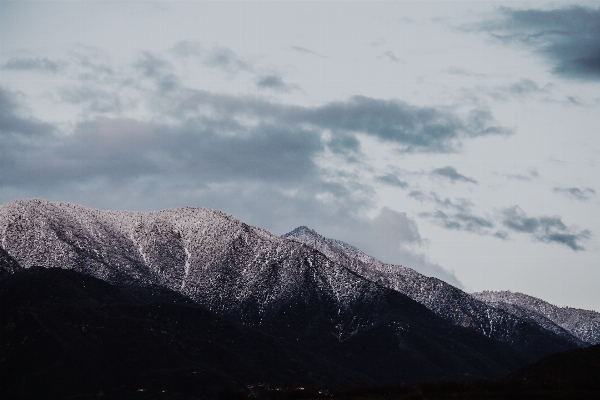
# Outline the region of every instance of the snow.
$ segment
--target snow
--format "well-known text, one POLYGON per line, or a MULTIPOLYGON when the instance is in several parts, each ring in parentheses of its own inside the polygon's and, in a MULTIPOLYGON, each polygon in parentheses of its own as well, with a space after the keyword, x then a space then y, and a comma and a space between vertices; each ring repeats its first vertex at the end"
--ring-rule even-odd
POLYGON ((583 310, 563 309, 558 314, 517 304, 486 299, 471 295, 439 279, 424 276, 405 266, 386 264, 341 241, 325 238, 305 227, 298 228, 283 237, 278 237, 263 229, 250 226, 223 212, 205 208, 186 207, 152 212, 100 211, 73 204, 34 199, 13 201, 0 206, 0 231, 2 247, 21 267, 30 268, 34 266, 73 269, 119 285, 154 285, 175 291, 216 312, 249 321, 248 310, 258 314, 251 321, 258 321, 292 299, 303 299, 308 290, 316 290, 319 296, 334 305, 339 312, 332 326, 340 326, 335 332, 341 341, 373 325, 376 315, 353 318, 353 311, 357 306, 382 297, 388 288, 397 291, 417 301, 447 320, 505 342, 512 342, 525 324, 533 324, 580 345, 598 340, 599 320, 596 314, 586 314, 583 310))
POLYGON ((548 329, 554 329, 556 325, 572 334, 581 340, 592 345, 596 344, 600 344, 600 313, 594 311, 571 308, 572 307, 558 307, 542 300, 522 293, 506 291, 485 291, 471 294, 476 298, 489 304, 525 318, 535 319, 541 325, 548 326, 548 329))
MULTIPOLYGON (((574 324, 562 324, 535 311, 524 312, 523 310, 504 306, 471 295, 439 279, 422 275, 414 270, 401 265, 386 264, 364 253, 355 247, 338 240, 326 238, 305 226, 301 226, 281 237, 302 243, 317 250, 356 273, 380 285, 397 291, 424 305, 437 314, 457 325, 475 330, 485 335, 506 342, 512 342, 521 331, 524 322, 536 326, 560 336, 580 346, 595 343, 593 337, 579 334, 577 330, 593 330, 597 323, 591 320, 582 323, 586 328, 576 328, 574 324)), ((576 317, 577 322, 582 320, 576 317)))

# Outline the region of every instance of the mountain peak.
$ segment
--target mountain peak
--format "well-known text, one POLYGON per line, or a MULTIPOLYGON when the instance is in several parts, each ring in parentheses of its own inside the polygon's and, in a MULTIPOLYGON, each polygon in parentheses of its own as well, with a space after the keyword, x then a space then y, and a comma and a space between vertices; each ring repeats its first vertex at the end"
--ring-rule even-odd
POLYGON ((302 225, 287 233, 281 236, 285 238, 290 236, 307 235, 316 236, 320 236, 315 230, 311 229, 304 225, 302 225))

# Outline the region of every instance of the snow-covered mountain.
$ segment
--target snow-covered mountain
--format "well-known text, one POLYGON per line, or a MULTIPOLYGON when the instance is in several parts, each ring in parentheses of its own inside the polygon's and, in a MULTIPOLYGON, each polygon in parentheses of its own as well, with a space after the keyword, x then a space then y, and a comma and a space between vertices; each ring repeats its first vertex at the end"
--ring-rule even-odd
MULTIPOLYGON (((385 287, 390 288, 406 295, 429 308, 438 315, 457 325, 478 331, 489 337, 510 343, 520 343, 524 346, 528 346, 532 332, 539 328, 553 333, 580 346, 595 344, 590 335, 580 335, 571 328, 574 324, 559 323, 557 318, 552 318, 531 308, 517 312, 509 307, 494 303, 478 296, 475 297, 439 279, 425 276, 410 268, 400 265, 386 264, 368 255, 356 248, 339 240, 326 238, 304 225, 282 236, 307 245, 321 252, 331 259, 345 266, 360 275, 385 287)), ((565 311, 562 318, 585 325, 576 328, 587 332, 595 326, 591 320, 579 319, 583 314, 572 315, 565 311)))
POLYGON ((37 267, 72 269, 116 285, 158 296, 161 290, 183 295, 203 307, 222 316, 239 321, 298 345, 314 354, 378 381, 388 381, 497 376, 550 353, 578 346, 571 337, 556 334, 474 299, 444 282, 423 276, 408 268, 391 266, 377 262, 357 250, 335 241, 327 249, 276 236, 262 229, 250 226, 220 211, 190 207, 153 212, 98 211, 72 204, 37 200, 22 200, 0 205, 0 244, 14 264, 13 269, 37 267), (480 315, 487 312, 493 313, 486 320, 480 315))
POLYGON ((537 298, 522 293, 506 291, 484 291, 482 292, 472 293, 472 296, 495 307, 503 309, 513 314, 536 319, 540 325, 548 324, 548 321, 561 327, 577 337, 581 340, 590 344, 600 344, 600 313, 595 311, 579 309, 568 307, 559 307, 537 298))

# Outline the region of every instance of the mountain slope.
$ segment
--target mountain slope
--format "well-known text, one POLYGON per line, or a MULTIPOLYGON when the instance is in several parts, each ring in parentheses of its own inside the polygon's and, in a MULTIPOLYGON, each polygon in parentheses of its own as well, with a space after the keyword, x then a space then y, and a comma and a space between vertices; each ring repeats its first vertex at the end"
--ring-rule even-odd
MULTIPOLYGON (((586 345, 584 341, 550 320, 544 319, 544 321, 512 312, 477 299, 463 291, 436 278, 427 277, 407 267, 383 263, 348 244, 338 240, 325 238, 314 231, 304 226, 295 229, 282 237, 305 244, 321 252, 331 259, 345 266, 360 275, 382 286, 393 289, 410 297, 456 325, 472 329, 492 338, 509 343, 521 349, 530 349, 537 346, 541 348, 546 346, 548 340, 552 341, 558 337, 578 346, 586 345)), ((559 352, 560 344, 554 349, 559 352)))
POLYGON ((13 257, 12 257, 0 246, 0 277, 12 274, 22 269, 13 257))
POLYGON ((319 386, 328 385, 335 386, 351 380, 365 377, 322 360, 281 340, 219 317, 199 307, 140 301, 114 286, 95 278, 72 271, 55 268, 33 268, 4 278, 0 283, 0 302, 2 309, 0 320, 0 370, 3 398, 65 398, 76 395, 104 393, 134 393, 139 389, 189 393, 212 399, 218 391, 229 388, 241 388, 250 383, 267 381, 280 386, 288 382, 319 386))
POLYGON ((537 298, 517 292, 503 291, 498 292, 490 291, 483 291, 485 292, 472 293, 474 297, 498 308, 501 308, 516 315, 522 315, 542 321, 541 323, 548 323, 545 321, 550 321, 555 324, 566 330, 583 341, 593 345, 600 344, 600 313, 594 311, 578 309, 569 307, 560 307, 556 306, 537 298))
POLYGON ((148 213, 93 210, 77 205, 39 200, 13 201, 0 206, 0 237, 3 248, 23 267, 57 267, 79 271, 125 288, 139 296, 164 298, 165 290, 184 296, 211 311, 283 339, 335 364, 344 366, 379 382, 496 377, 549 353, 574 347, 572 343, 560 337, 516 324, 514 330, 524 337, 517 347, 495 340, 473 330, 455 326, 404 294, 376 283, 319 251, 295 241, 280 238, 264 230, 249 226, 223 212, 189 207, 148 213))
POLYGON ((582 390, 594 391, 595 397, 590 393, 590 398, 597 398, 600 393, 600 345, 596 345, 581 349, 576 349, 550 355, 511 374, 503 381, 527 388, 558 389, 584 391, 582 390))

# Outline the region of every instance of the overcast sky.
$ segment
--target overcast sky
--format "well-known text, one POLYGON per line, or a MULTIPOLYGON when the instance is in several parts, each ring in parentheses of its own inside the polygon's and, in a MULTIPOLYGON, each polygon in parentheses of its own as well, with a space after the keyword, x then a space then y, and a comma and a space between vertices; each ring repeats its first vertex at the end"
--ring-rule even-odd
POLYGON ((325 236, 344 240, 387 262, 405 265, 469 290, 517 290, 557 304, 600 310, 600 9, 598 2, 536 1, 255 2, 95 1, 76 2, 0 1, 0 202, 33 197, 72 202, 103 209, 155 210, 188 205, 215 208, 280 235, 304 224, 325 236))

